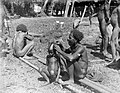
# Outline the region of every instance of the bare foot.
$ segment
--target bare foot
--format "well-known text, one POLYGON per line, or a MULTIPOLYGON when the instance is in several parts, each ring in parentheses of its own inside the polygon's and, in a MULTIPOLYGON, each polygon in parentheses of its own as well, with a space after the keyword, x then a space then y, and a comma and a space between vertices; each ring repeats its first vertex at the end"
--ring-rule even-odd
POLYGON ((45 82, 41 87, 42 87, 46 86, 50 84, 49 82, 45 82))
POLYGON ((116 61, 116 59, 112 59, 111 62, 107 63, 107 65, 114 64, 116 61))
POLYGON ((61 84, 66 85, 73 84, 75 82, 72 80, 64 81, 63 82, 60 78, 58 82, 61 84))
POLYGON ((103 53, 104 56, 108 58, 112 58, 112 55, 108 53, 103 53))

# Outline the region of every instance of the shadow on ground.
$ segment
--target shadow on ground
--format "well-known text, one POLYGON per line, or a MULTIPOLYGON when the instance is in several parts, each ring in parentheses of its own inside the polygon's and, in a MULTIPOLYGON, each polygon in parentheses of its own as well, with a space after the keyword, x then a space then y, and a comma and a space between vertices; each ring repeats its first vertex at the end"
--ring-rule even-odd
POLYGON ((87 47, 85 48, 92 50, 91 53, 92 55, 101 59, 105 59, 106 57, 101 53, 97 51, 99 51, 98 47, 99 49, 99 45, 93 45, 89 44, 85 44, 83 45, 87 47))
POLYGON ((106 66, 106 67, 117 70, 120 70, 120 59, 116 60, 118 61, 114 61, 110 64, 106 66))
MULTIPOLYGON (((106 59, 109 57, 103 55, 103 54, 99 52, 100 50, 100 45, 94 45, 88 44, 82 44, 87 47, 85 48, 92 50, 91 53, 92 55, 101 59, 103 59, 107 61, 110 61, 106 59)), ((108 46, 108 53, 111 54, 111 48, 112 47, 108 46)))
POLYGON ((46 81, 43 77, 39 77, 41 78, 38 78, 38 81, 46 81))

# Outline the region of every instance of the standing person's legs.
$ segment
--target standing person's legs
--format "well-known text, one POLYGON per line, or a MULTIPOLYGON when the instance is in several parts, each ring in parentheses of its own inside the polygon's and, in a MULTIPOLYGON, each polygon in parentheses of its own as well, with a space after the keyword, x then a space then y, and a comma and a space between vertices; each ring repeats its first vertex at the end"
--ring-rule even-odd
POLYGON ((116 49, 116 45, 118 41, 118 39, 119 27, 115 27, 113 30, 113 32, 111 38, 111 43, 112 55, 112 61, 116 60, 116 52, 117 54, 116 49))
POLYGON ((4 36, 3 35, 3 29, 4 23, 4 19, 1 13, 0 20, 0 37, 4 36))
POLYGON ((92 13, 89 13, 89 17, 90 27, 92 24, 92 13))
POLYGON ((104 49, 103 44, 104 46, 104 41, 103 37, 104 37, 103 31, 103 27, 101 23, 100 22, 99 27, 102 38, 102 40, 100 46, 100 52, 103 52, 104 49))
POLYGON ((106 20, 102 20, 100 24, 99 23, 100 27, 100 30, 102 38, 102 44, 101 42, 100 52, 104 53, 103 54, 103 55, 107 55, 108 54, 107 47, 108 49, 108 44, 109 40, 108 42, 109 38, 109 35, 106 29, 107 25, 105 21, 106 20))
POLYGON ((108 56, 108 51, 107 51, 109 40, 109 35, 106 29, 107 26, 105 26, 104 35, 103 37, 104 43, 103 42, 104 46, 103 55, 108 56))

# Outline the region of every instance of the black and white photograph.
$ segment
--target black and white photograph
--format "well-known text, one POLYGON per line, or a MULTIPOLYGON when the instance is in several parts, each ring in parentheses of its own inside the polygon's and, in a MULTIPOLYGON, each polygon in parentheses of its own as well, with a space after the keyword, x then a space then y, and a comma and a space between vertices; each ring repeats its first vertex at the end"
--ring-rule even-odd
POLYGON ((120 0, 0 0, 0 93, 120 93, 120 37, 120 0))

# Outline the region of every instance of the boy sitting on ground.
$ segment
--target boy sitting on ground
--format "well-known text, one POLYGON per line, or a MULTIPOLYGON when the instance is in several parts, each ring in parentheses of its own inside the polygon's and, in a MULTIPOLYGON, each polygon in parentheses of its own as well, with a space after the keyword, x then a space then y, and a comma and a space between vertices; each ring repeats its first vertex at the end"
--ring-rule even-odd
POLYGON ((14 56, 18 57, 31 58, 29 57, 28 56, 28 52, 30 55, 30 51, 34 48, 34 40, 33 42, 34 36, 35 36, 37 35, 32 35, 28 34, 28 30, 26 26, 23 24, 21 24, 17 26, 16 29, 16 33, 14 37, 13 44, 13 52, 14 56), (27 43, 27 41, 28 40, 31 42, 27 43))
MULTIPOLYGON (((41 69, 40 72, 40 73, 47 82, 47 84, 54 82, 58 82, 60 75, 61 69, 60 71, 61 67, 61 62, 60 64, 61 60, 60 57, 54 48, 55 43, 56 44, 59 44, 60 41, 61 43, 62 31, 57 31, 53 33, 53 39, 50 40, 48 46, 48 54, 46 58, 46 64, 47 66, 41 69)), ((59 46, 61 46, 60 44, 59 46)))
POLYGON ((48 54, 46 58, 46 64, 47 66, 41 69, 40 72, 40 73, 47 82, 47 84, 54 82, 54 81, 57 82, 59 78, 60 72, 60 65, 59 64, 60 60, 59 56, 58 56, 53 48, 54 47, 54 43, 52 44, 51 44, 48 50, 48 54))

